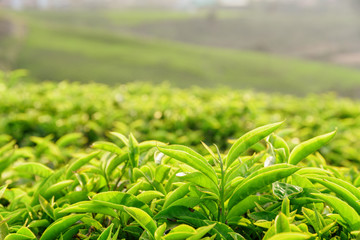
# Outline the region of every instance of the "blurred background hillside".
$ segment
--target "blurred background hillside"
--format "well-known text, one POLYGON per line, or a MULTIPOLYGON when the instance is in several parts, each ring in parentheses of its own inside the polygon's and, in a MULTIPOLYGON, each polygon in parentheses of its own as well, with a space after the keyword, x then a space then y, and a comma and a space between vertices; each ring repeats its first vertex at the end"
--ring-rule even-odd
POLYGON ((360 96, 360 4, 358 0, 106 0, 0 0, 0 70, 27 69, 33 81, 55 80, 60 81, 65 79, 83 82, 100 82, 112 85, 120 83, 139 81, 147 81, 158 83, 166 81, 175 86, 184 87, 196 86, 207 87, 227 86, 234 88, 302 95, 332 91, 344 96, 356 97, 360 96))

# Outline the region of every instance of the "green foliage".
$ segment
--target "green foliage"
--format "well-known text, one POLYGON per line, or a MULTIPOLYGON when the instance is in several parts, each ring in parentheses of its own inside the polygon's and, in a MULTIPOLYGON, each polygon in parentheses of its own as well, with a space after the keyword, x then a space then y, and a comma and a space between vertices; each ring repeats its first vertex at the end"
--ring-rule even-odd
MULTIPOLYGON (((196 18, 204 18, 204 14, 190 14, 175 12, 153 12, 141 11, 125 12, 81 11, 68 13, 64 11, 49 12, 23 11, 19 13, 4 13, 17 27, 20 40, 10 41, 5 45, 4 50, 13 56, 8 60, 4 59, 9 69, 16 68, 27 68, 34 78, 38 80, 46 80, 50 79, 59 81, 66 79, 83 82, 94 81, 115 85, 139 80, 154 83, 169 81, 180 87, 197 86, 217 87, 222 84, 234 88, 249 88, 264 91, 290 93, 304 95, 310 92, 317 93, 331 90, 346 95, 356 96, 360 84, 358 80, 360 75, 358 70, 319 62, 299 60, 277 56, 272 54, 221 48, 203 47, 171 41, 162 41, 158 39, 145 38, 136 34, 130 35, 131 29, 126 29, 137 24, 159 21, 178 20, 196 18)), ((249 22, 242 19, 254 19, 258 29, 262 29, 270 35, 272 30, 259 21, 258 13, 242 15, 242 11, 237 14, 240 22, 249 22)), ((331 26, 339 24, 332 20, 323 28, 333 30, 331 26)), ((319 45, 319 39, 315 37, 314 42, 307 43, 303 46, 319 45)), ((278 17, 274 26, 280 26, 289 19, 279 21, 278 17)), ((278 40, 273 39, 268 41, 274 44, 278 49, 278 40)), ((351 20, 346 24, 342 23, 347 27, 357 20, 351 20)), ((301 23, 306 25, 309 19, 305 19, 301 23)), ((233 10, 224 15, 234 15, 233 10)), ((249 27, 253 33, 254 27, 251 23, 249 27)), ((294 43, 298 44, 299 40, 295 37, 294 43)), ((324 18, 317 15, 316 19, 324 18)), ((287 22, 285 29, 290 26, 287 22)), ((204 41, 199 39, 198 43, 204 41)))
MULTIPOLYGON (((267 136, 276 130, 282 124, 276 123, 257 128, 239 138, 228 151, 222 153, 216 146, 214 150, 205 144, 205 155, 183 145, 166 145, 160 142, 152 141, 139 142, 131 133, 128 138, 119 133, 111 133, 118 138, 111 141, 96 142, 92 146, 94 150, 86 150, 84 154, 75 154, 69 161, 53 164, 25 161, 27 156, 35 156, 39 150, 36 144, 33 148, 15 148, 13 142, 2 147, 2 154, 10 157, 26 149, 28 154, 16 159, 15 163, 4 170, 1 181, 8 183, 0 188, 1 212, 0 232, 4 239, 103 239, 107 240, 124 239, 151 239, 156 240, 181 239, 331 239, 341 235, 343 239, 352 239, 359 230, 359 190, 344 178, 353 170, 343 168, 339 174, 338 168, 327 166, 320 154, 312 155, 312 158, 299 164, 288 159, 306 159, 308 155, 324 144, 323 135, 299 145, 290 152, 287 148, 287 143, 276 135, 267 136), (262 141, 266 142, 266 146, 251 151, 252 156, 247 154, 252 147, 262 141), (322 162, 321 168, 313 166, 313 162, 322 162), (269 161, 269 157, 273 157, 276 161, 269 161)), ((46 146, 54 146, 56 142, 39 138, 39 143, 46 142, 46 146)), ((64 140, 57 140, 63 143, 60 147, 72 146, 64 140)), ((44 151, 41 155, 52 156, 52 151, 44 151)))
MULTIPOLYGON (((9 86, 4 89, 0 88, 2 99, 0 106, 1 117, 0 122, 0 143, 10 143, 5 149, 11 146, 11 136, 21 146, 34 146, 36 151, 29 154, 26 148, 9 158, 0 153, 0 158, 7 159, 0 164, 0 172, 20 157, 35 158, 42 164, 60 166, 69 161, 78 148, 93 143, 94 148, 105 150, 111 148, 120 155, 110 160, 106 167, 107 174, 111 173, 114 166, 125 159, 125 155, 120 153, 118 148, 128 144, 122 136, 109 134, 110 131, 120 132, 126 135, 132 133, 137 138, 142 140, 151 139, 189 146, 202 154, 208 151, 201 146, 200 141, 210 144, 216 144, 222 152, 230 147, 228 140, 241 136, 252 129, 268 123, 287 119, 282 130, 276 135, 269 133, 277 127, 263 133, 271 135, 265 141, 272 146, 268 153, 280 163, 287 162, 292 148, 290 161, 306 165, 302 158, 312 162, 313 167, 323 164, 321 158, 315 158, 310 154, 318 148, 330 164, 349 166, 360 163, 359 153, 360 123, 355 119, 360 113, 359 102, 346 99, 339 99, 331 95, 313 96, 302 98, 274 95, 267 95, 250 92, 239 92, 226 89, 212 90, 191 89, 183 90, 161 85, 155 87, 144 84, 128 84, 110 89, 108 86, 96 84, 81 85, 76 83, 63 82, 59 84, 50 83, 38 84, 28 84, 24 78, 21 83, 9 86), (333 134, 324 135, 323 144, 304 146, 305 142, 295 149, 293 149, 299 142, 333 130, 337 127, 337 135, 329 144, 323 145, 332 138, 333 134), (296 151, 305 147, 308 151, 300 151, 305 155, 301 156, 296 151), (114 142, 106 141, 106 136, 114 142)), ((231 149, 230 162, 236 157, 236 151, 240 151, 243 146, 240 142, 231 149)), ((264 141, 255 144, 243 154, 247 154, 264 147, 264 141)), ((139 147, 147 148, 156 143, 149 143, 139 147)))
POLYGON ((323 106, 316 105, 317 97, 309 97, 301 101, 314 104, 312 112, 297 103, 300 99, 289 97, 269 96, 220 90, 210 92, 193 88, 191 93, 162 86, 156 88, 134 84, 111 90, 101 85, 82 85, 63 83, 58 86, 50 83, 42 85, 13 85, 3 92, 5 97, 0 106, 4 114, 0 121, 0 127, 6 134, 0 136, 0 239, 13 239, 151 239, 155 240, 182 239, 355 239, 360 231, 360 210, 359 171, 349 163, 360 164, 359 156, 356 152, 359 142, 346 143, 359 135, 357 121, 353 121, 352 109, 358 109, 354 101, 350 111, 338 104, 345 100, 328 99, 340 109, 327 110, 327 118, 321 118, 329 103, 322 102, 323 106), (312 122, 294 117, 284 122, 279 119, 294 111, 312 117, 312 122), (338 124, 337 137, 332 131, 338 124), (50 102, 41 100, 44 93, 50 102), (67 91, 69 100, 62 96, 67 91), (217 145, 206 145, 213 140, 217 145), (90 148, 85 147, 94 140, 90 148), (312 139, 299 142, 307 137, 312 139))

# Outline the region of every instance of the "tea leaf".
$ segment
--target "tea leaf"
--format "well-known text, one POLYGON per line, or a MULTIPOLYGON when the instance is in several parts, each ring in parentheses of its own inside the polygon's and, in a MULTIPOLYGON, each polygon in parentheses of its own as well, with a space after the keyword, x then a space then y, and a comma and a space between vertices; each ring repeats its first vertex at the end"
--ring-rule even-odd
MULTIPOLYGON (((267 185, 286 177, 290 176, 294 173, 300 169, 289 165, 284 168, 279 168, 274 170, 270 167, 259 170, 260 174, 256 172, 245 179, 241 183, 236 189, 229 200, 228 206, 230 210, 238 201, 239 201, 250 195, 255 193, 267 185)), ((272 165, 275 166, 277 165, 272 165)))
POLYGON ((161 240, 162 236, 163 236, 165 231, 166 231, 167 224, 165 223, 164 223, 159 227, 157 228, 154 234, 155 240, 161 240))
POLYGON ((176 176, 182 180, 184 180, 195 184, 201 187, 208 189, 212 192, 219 196, 220 195, 219 191, 218 186, 208 179, 203 173, 199 172, 194 172, 190 173, 178 173, 176 176))
POLYGON ((88 155, 81 158, 75 161, 71 164, 69 166, 67 169, 66 174, 66 178, 70 178, 74 173, 77 170, 94 158, 98 156, 101 153, 99 152, 93 152, 95 153, 88 154, 88 155))
POLYGON ((66 180, 59 182, 49 187, 43 194, 44 198, 48 199, 49 198, 52 196, 53 196, 58 193, 62 190, 70 185, 75 181, 72 180, 66 180))
POLYGON ((142 210, 138 208, 130 207, 124 207, 124 210, 133 218, 146 230, 150 233, 153 238, 154 238, 154 235, 157 228, 156 223, 147 213, 142 210))
POLYGON ((217 184, 218 179, 216 174, 214 170, 204 157, 202 157, 202 156, 191 149, 180 146, 174 145, 176 146, 168 146, 158 147, 159 151, 160 151, 169 156, 188 165, 201 172, 205 175, 212 181, 216 184, 217 184))
POLYGON ((15 169, 16 171, 24 173, 37 175, 43 177, 47 177, 53 174, 53 170, 46 166, 40 163, 34 162, 27 162, 29 163, 24 163, 15 167, 15 169))
POLYGON ((113 222, 110 226, 105 229, 97 239, 98 240, 111 240, 112 230, 114 225, 113 222))
POLYGON ((117 154, 117 155, 121 155, 123 152, 124 151, 115 144, 110 142, 100 141, 96 141, 98 142, 94 142, 91 146, 92 148, 101 150, 117 154))
POLYGON ((151 201, 156 198, 163 198, 164 196, 164 194, 160 192, 156 191, 145 191, 136 196, 138 200, 143 201, 141 202, 147 203, 151 201))
POLYGON ((259 196, 251 195, 242 200, 233 207, 230 210, 227 215, 227 220, 228 218, 229 222, 232 217, 240 216, 246 213, 247 211, 252 209, 256 207, 255 201, 256 202, 261 205, 268 203, 273 201, 273 200, 264 196, 259 196))
POLYGON ((290 224, 287 218, 284 213, 280 212, 278 216, 275 219, 275 233, 277 234, 285 232, 290 232, 290 224))
POLYGON ((116 132, 110 132, 110 134, 116 137, 121 140, 124 144, 125 146, 129 146, 129 142, 127 138, 123 134, 116 132))
POLYGON ((319 149, 328 142, 335 136, 336 132, 337 131, 335 131, 310 139, 296 146, 291 152, 289 158, 289 164, 297 165, 295 164, 297 164, 303 159, 310 154, 318 150, 319 149))
POLYGON ((186 183, 179 187, 175 190, 172 192, 168 193, 168 194, 165 199, 164 206, 163 204, 163 209, 165 209, 171 205, 171 204, 177 200, 182 198, 190 191, 189 189, 190 183, 186 183))
POLYGON ((250 147, 273 132, 280 127, 283 123, 284 122, 278 122, 280 123, 275 123, 263 126, 255 129, 245 134, 241 137, 234 143, 230 149, 226 159, 225 161, 226 165, 226 167, 228 167, 243 153, 250 147))
POLYGON ((208 226, 204 226, 197 229, 196 228, 196 233, 192 235, 192 236, 187 239, 188 240, 198 240, 200 239, 211 230, 215 227, 216 223, 212 224, 208 226))
POLYGON ((302 240, 306 240, 311 238, 312 236, 310 234, 304 233, 291 232, 287 233, 281 233, 277 234, 270 238, 268 239, 271 240, 302 240))
POLYGON ((329 195, 312 193, 314 196, 324 201, 336 211, 340 216, 344 218, 344 219, 349 225, 351 229, 351 230, 355 231, 356 230, 360 230, 360 218, 357 212, 349 205, 344 201, 339 199, 339 198, 329 195))
POLYGON ((61 210, 59 213, 95 213, 102 214, 114 217, 115 218, 117 218, 118 215, 117 214, 112 208, 104 206, 101 204, 97 203, 93 201, 83 201, 71 205, 61 210))
POLYGON ((85 214, 80 214, 82 215, 70 215, 59 219, 50 225, 44 232, 40 239, 40 240, 44 240, 55 239, 63 232, 71 226, 82 218, 86 216, 85 214))
POLYGON ((302 188, 297 186, 286 183, 278 182, 274 182, 272 185, 273 192, 275 196, 282 200, 283 199, 289 197, 289 196, 298 194, 302 192, 303 190, 302 188))
POLYGON ((330 190, 336 193, 336 195, 337 195, 345 201, 352 207, 356 210, 359 215, 360 213, 360 208, 359 199, 358 199, 349 191, 344 187, 343 186, 345 185, 339 185, 333 182, 327 181, 329 180, 324 180, 316 178, 309 178, 311 181, 316 182, 321 184, 330 190))
POLYGON ((134 196, 130 194, 121 192, 111 191, 107 191, 109 192, 104 192, 97 194, 93 196, 92 201, 94 201, 105 206, 112 207, 121 210, 123 209, 123 206, 126 206, 139 208, 146 212, 147 214, 152 215, 152 213, 148 206, 139 200, 134 196))

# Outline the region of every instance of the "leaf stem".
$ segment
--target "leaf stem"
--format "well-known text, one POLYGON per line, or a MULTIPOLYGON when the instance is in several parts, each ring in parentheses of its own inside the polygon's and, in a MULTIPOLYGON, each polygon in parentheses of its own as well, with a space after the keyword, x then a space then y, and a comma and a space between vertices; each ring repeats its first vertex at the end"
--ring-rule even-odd
POLYGON ((215 144, 215 146, 217 150, 221 172, 221 180, 219 189, 220 193, 219 205, 220 207, 218 213, 218 220, 222 223, 226 222, 225 221, 225 203, 224 205, 225 199, 224 200, 225 193, 224 195, 225 187, 225 181, 224 183, 225 176, 225 172, 222 158, 219 150, 217 146, 215 144))

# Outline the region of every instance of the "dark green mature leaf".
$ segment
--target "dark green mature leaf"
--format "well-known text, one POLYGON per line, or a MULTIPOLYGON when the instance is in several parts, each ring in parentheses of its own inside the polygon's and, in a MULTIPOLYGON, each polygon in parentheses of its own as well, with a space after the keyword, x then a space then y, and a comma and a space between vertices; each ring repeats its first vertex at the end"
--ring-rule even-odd
POLYGON ((255 129, 245 134, 241 137, 234 143, 230 149, 226 159, 225 161, 226 165, 226 167, 228 167, 243 153, 250 147, 270 134, 280 127, 283 123, 284 122, 277 122, 279 123, 275 123, 263 126, 255 129))
POLYGON ((45 240, 56 239, 60 234, 66 230, 71 226, 82 218, 86 216, 85 214, 81 214, 79 215, 70 215, 59 219, 50 225, 44 232, 40 239, 41 240, 45 240))
POLYGON ((324 145, 330 141, 335 135, 337 131, 334 131, 329 133, 319 136, 316 137, 306 141, 296 146, 291 152, 289 158, 289 164, 297 165, 302 159, 311 154, 319 149, 324 145))

